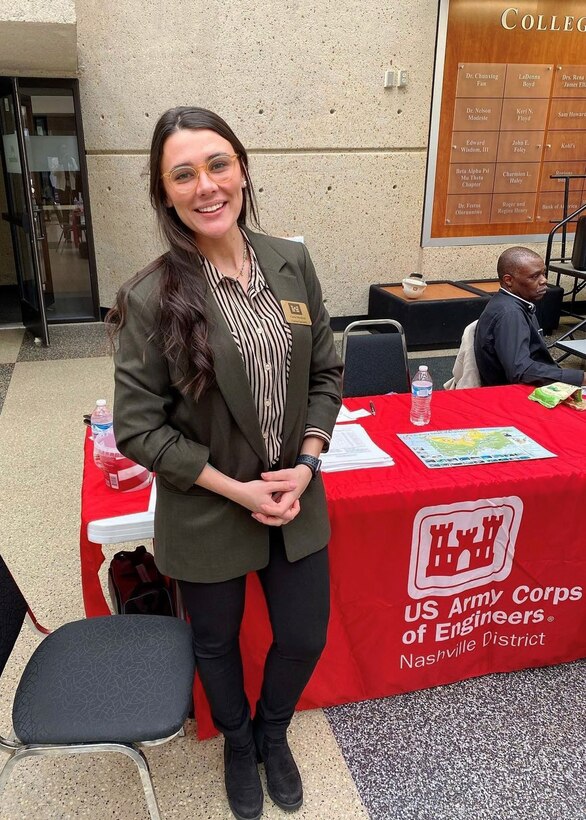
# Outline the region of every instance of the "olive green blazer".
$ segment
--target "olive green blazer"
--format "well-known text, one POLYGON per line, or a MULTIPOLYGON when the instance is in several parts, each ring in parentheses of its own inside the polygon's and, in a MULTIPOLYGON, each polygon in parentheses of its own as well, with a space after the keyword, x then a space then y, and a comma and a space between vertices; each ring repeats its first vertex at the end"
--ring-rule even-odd
MULTIPOLYGON (((243 362, 227 325, 210 291, 206 294, 209 322, 209 342, 213 351, 216 382, 198 402, 173 388, 181 374, 177 364, 169 365, 156 342, 147 340, 158 319, 160 270, 155 270, 137 283, 129 292, 127 320, 120 332, 115 359, 114 431, 120 452, 157 473, 157 501, 155 515, 155 557, 161 571, 174 578, 202 582, 219 582, 264 567, 268 562, 268 528, 254 520, 248 510, 223 497, 193 484, 206 463, 241 481, 257 479, 268 466, 266 449, 243 362)), ((278 299, 306 303, 312 321, 311 325, 291 324, 292 347, 280 467, 292 467, 300 449, 307 424, 331 433, 341 402, 342 364, 336 352, 327 313, 313 266, 304 244, 253 233, 246 231, 268 285, 278 299)), ((301 513, 282 529, 288 560, 297 560, 326 546, 330 533, 324 489, 320 475, 311 482, 301 498, 301 513)))

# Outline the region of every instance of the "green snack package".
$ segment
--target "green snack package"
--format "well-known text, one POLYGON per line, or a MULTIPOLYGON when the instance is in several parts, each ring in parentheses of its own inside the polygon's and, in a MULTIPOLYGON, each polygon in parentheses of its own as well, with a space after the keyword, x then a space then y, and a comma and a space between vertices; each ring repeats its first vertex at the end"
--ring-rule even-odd
POLYGON ((575 385, 571 385, 559 382, 554 383, 536 388, 528 397, 531 400, 536 401, 546 407, 552 408, 565 401, 571 398, 573 404, 582 403, 582 395, 581 388, 577 388, 575 385))

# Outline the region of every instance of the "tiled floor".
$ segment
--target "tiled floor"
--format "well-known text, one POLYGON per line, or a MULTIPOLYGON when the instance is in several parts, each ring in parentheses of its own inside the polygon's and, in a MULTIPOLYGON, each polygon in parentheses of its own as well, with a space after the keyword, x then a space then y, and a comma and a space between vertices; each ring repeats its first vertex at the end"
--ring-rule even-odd
MULTIPOLYGON (((296 715, 289 734, 304 777, 306 800, 297 818, 309 820, 583 820, 586 815, 586 660, 558 667, 485 677, 426 691, 296 715)), ((98 396, 112 399, 112 369, 102 325, 71 325, 52 328, 52 347, 47 350, 37 348, 18 331, 0 331, 0 472, 3 489, 0 510, 0 549, 28 595, 40 620, 51 627, 83 615, 79 584, 78 537, 82 418, 98 396)), ((147 816, 138 777, 130 760, 112 756, 28 760, 18 765, 8 784, 0 810, 0 820, 79 818, 138 820, 147 816)), ((163 815, 168 818, 203 820, 231 817, 223 791, 220 741, 196 742, 191 724, 185 737, 147 751, 163 815)), ((0 731, 9 731, 11 698, 21 669, 37 641, 25 626, 3 678, 0 699, 0 731)), ((272 820, 285 816, 267 797, 264 816, 272 820)))

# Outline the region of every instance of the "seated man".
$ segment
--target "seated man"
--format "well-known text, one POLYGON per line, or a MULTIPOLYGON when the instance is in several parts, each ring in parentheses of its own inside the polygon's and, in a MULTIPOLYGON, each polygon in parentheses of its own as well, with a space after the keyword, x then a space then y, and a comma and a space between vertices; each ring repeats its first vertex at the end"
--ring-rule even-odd
POLYGON ((477 364, 482 384, 488 386, 522 383, 538 386, 558 381, 579 386, 586 385, 586 374, 581 370, 561 367, 552 358, 544 342, 535 314, 535 303, 545 295, 547 282, 543 259, 536 253, 524 247, 512 247, 503 252, 498 260, 497 269, 500 285, 500 291, 492 297, 480 317, 476 330, 474 347, 477 364))

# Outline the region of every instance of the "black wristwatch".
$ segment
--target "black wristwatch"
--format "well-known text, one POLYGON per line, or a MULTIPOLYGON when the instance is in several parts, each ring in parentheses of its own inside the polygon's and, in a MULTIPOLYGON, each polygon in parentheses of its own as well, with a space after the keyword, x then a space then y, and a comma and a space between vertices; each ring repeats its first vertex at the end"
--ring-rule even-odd
POLYGON ((302 464, 310 468, 312 472, 312 479, 316 477, 317 473, 320 471, 322 463, 320 459, 316 457, 309 455, 305 454, 301 454, 296 458, 295 466, 302 464))

